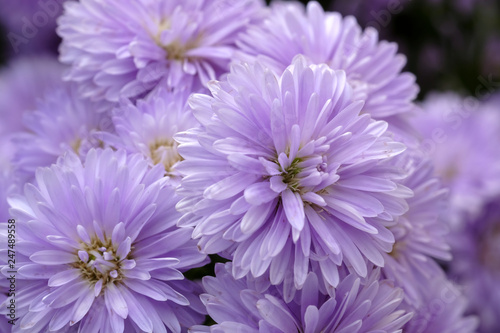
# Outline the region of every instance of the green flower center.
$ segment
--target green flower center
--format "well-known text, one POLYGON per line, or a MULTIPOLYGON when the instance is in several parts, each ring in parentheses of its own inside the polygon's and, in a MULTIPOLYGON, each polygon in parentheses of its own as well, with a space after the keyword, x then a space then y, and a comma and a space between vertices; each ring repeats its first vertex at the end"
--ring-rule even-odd
POLYGON ((299 191, 299 184, 300 186, 299 180, 296 176, 303 170, 297 166, 301 162, 301 158, 296 158, 292 161, 291 165, 284 170, 280 167, 280 171, 282 171, 281 175, 283 179, 283 182, 288 185, 289 188, 293 191, 299 191))
POLYGON ((117 250, 113 245, 110 239, 103 243, 100 239, 94 238, 90 244, 82 243, 82 250, 77 251, 77 255, 80 259, 79 261, 72 264, 72 267, 79 269, 83 278, 88 281, 92 285, 94 285, 100 281, 102 281, 102 289, 109 283, 115 283, 120 281, 124 278, 122 270, 125 264, 129 265, 133 262, 135 267, 135 262, 128 256, 125 258, 119 258, 117 254, 117 250))

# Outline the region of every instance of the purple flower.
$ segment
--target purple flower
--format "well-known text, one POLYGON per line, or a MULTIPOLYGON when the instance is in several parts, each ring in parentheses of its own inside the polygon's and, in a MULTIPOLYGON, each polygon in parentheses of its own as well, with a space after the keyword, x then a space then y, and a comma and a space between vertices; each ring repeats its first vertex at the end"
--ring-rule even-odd
POLYGON ((24 111, 31 111, 36 108, 38 99, 44 96, 46 92, 61 86, 61 75, 63 68, 54 58, 47 56, 40 56, 36 57, 21 57, 9 63, 6 68, 0 69, 0 117, 2 120, 0 123, 0 135, 9 134, 22 129, 23 127, 22 120, 24 111))
POLYGON ((79 83, 82 94, 95 100, 104 99, 115 102, 121 97, 137 97, 151 90, 161 81, 169 87, 177 87, 181 85, 189 85, 193 79, 196 87, 218 77, 228 70, 228 64, 233 55, 238 34, 246 29, 247 24, 258 17, 263 4, 258 0, 202 0, 142 1, 130 0, 123 1, 115 0, 84 0, 77 3, 67 3, 65 7, 66 11, 59 20, 58 34, 63 38, 60 60, 72 66, 65 78, 79 83))
POLYGON ((107 104, 94 103, 81 98, 78 93, 76 85, 72 83, 67 83, 62 86, 46 93, 43 99, 39 101, 36 111, 26 114, 24 118, 24 124, 27 130, 14 136, 13 141, 15 145, 16 151, 12 162, 20 179, 21 184, 34 178, 36 168, 43 166, 48 166, 56 162, 57 158, 65 152, 71 150, 84 158, 87 151, 102 144, 93 135, 101 126, 110 123, 102 109, 107 108, 107 104))
POLYGON ((481 320, 480 332, 484 333, 500 331, 500 287, 499 283, 500 279, 500 197, 488 203, 483 209, 483 211, 477 218, 468 220, 463 229, 455 231, 450 237, 450 242, 452 246, 454 258, 450 265, 450 275, 458 280, 465 288, 465 293, 469 300, 469 312, 477 314, 481 320))
POLYGON ((205 277, 202 282, 207 293, 200 296, 210 315, 218 324, 210 327, 195 326, 189 330, 193 333, 203 332, 222 333, 242 332, 259 333, 328 332, 332 333, 393 332, 400 332, 401 327, 411 318, 411 313, 396 309, 403 299, 403 291, 393 286, 392 282, 387 280, 379 281, 379 270, 374 271, 364 282, 353 274, 346 276, 339 284, 332 297, 319 293, 319 282, 317 276, 312 272, 307 275, 303 290, 297 292, 291 302, 285 303, 278 287, 272 286, 261 292, 251 278, 236 280, 231 276, 231 264, 222 265, 218 264, 216 268, 216 277, 205 277))
POLYGON ((22 0, 16 1, 4 0, 0 0, 0 22, 5 25, 6 37, 10 45, 9 51, 15 54, 19 53, 36 55, 41 52, 48 51, 56 51, 58 42, 58 38, 55 31, 56 27, 56 18, 62 13, 64 0, 22 0))
MULTIPOLYGON (((197 297, 196 285, 184 279, 182 271, 203 264, 205 256, 198 252, 189 228, 179 229, 175 225, 179 216, 175 209, 176 197, 171 187, 166 185, 162 167, 149 168, 147 161, 139 154, 127 156, 124 151, 100 150, 91 149, 83 164, 77 155, 70 151, 49 168, 38 168, 36 176, 36 185, 26 184, 23 195, 10 198, 11 213, 16 219, 16 256, 17 278, 16 313, 19 318, 14 332, 66 332, 72 329, 81 332, 165 332, 181 332, 181 327, 194 325, 203 321, 203 307, 197 297)), ((2 273, 7 274, 8 266, 3 266, 2 273)), ((7 244, 5 238, 1 244, 7 244)))
POLYGON ((15 185, 12 159, 16 151, 16 147, 12 141, 15 134, 23 129, 23 115, 28 114, 36 108, 37 100, 41 97, 48 91, 60 87, 62 83, 60 78, 62 67, 55 59, 47 56, 40 56, 38 57, 21 57, 11 62, 4 68, 0 72, 0 184, 0 221, 5 221, 9 218, 8 211, 7 196, 18 191, 15 185))
POLYGON ((281 283, 287 275, 296 288, 302 288, 310 265, 319 265, 327 287, 339 284, 338 266, 344 262, 361 277, 367 275, 367 259, 379 266, 385 265, 382 253, 391 251, 395 236, 388 230, 408 208, 404 198, 412 193, 398 182, 403 176, 401 171, 391 166, 391 157, 400 154, 406 147, 385 135, 387 123, 372 120, 368 114, 359 115, 364 105, 361 101, 353 102, 343 71, 335 71, 324 65, 307 66, 300 56, 279 78, 258 63, 234 65, 226 81, 210 83, 212 96, 197 94, 190 101, 194 114, 203 126, 180 134, 176 138, 180 144, 178 150, 183 158, 176 169, 184 176, 178 192, 184 197, 177 206, 185 214, 178 225, 196 226, 192 237, 200 239, 199 246, 207 253, 225 252, 233 258, 233 272, 237 279, 249 273, 257 277, 267 272, 273 285, 281 283))
POLYGON ((310 1, 305 11, 301 4, 284 2, 273 6, 273 11, 263 23, 254 25, 242 36, 238 44, 243 51, 239 58, 249 61, 259 59, 281 74, 297 54, 303 54, 313 63, 318 64, 325 63, 334 69, 344 70, 357 98, 366 100, 363 112, 371 114, 375 119, 386 118, 412 110, 414 106, 412 102, 418 91, 414 76, 408 73, 400 73, 406 62, 404 55, 397 54, 397 44, 383 41, 379 43, 377 30, 368 27, 363 33, 353 16, 342 18, 339 13, 325 12, 317 2, 310 1))
POLYGON ((153 94, 149 95, 147 99, 138 101, 136 105, 127 100, 113 111, 113 121, 116 134, 102 133, 102 140, 113 147, 124 149, 131 153, 141 153, 147 158, 151 165, 163 164, 167 175, 174 184, 178 183, 180 175, 175 169, 177 163, 181 158, 177 151, 177 144, 173 137, 177 132, 187 130, 198 125, 187 104, 187 99, 189 95, 189 90, 169 92, 164 89, 157 89, 153 94))
POLYGON ((456 225, 463 218, 473 217, 478 215, 485 202, 500 194, 500 151, 497 146, 500 141, 500 115, 498 111, 498 102, 485 104, 471 97, 463 98, 453 93, 430 95, 422 105, 424 112, 416 113, 412 122, 422 135, 422 155, 430 156, 434 164, 436 172, 441 178, 443 182, 450 190, 450 206, 449 219, 456 225))
POLYGON ((424 301, 419 307, 413 307, 403 303, 400 307, 409 311, 414 311, 414 317, 403 327, 403 332, 408 333, 475 333, 478 326, 478 321, 476 317, 464 315, 467 305, 467 300, 458 288, 441 273, 428 278, 418 274, 414 277, 421 280, 421 287, 420 292, 424 301))
POLYGON ((395 243, 391 252, 384 255, 385 265, 382 270, 383 276, 393 281, 405 290, 405 301, 415 306, 421 305, 423 301, 421 288, 425 288, 431 275, 442 274, 442 270, 433 259, 446 260, 451 260, 450 247, 446 239, 449 230, 447 221, 443 220, 447 207, 447 191, 433 174, 434 170, 428 159, 420 160, 412 152, 397 157, 397 162, 408 172, 409 176, 402 183, 413 191, 413 197, 407 199, 409 210, 399 218, 398 224, 390 228, 395 237, 395 243), (419 276, 424 276, 427 280, 421 280, 419 276))

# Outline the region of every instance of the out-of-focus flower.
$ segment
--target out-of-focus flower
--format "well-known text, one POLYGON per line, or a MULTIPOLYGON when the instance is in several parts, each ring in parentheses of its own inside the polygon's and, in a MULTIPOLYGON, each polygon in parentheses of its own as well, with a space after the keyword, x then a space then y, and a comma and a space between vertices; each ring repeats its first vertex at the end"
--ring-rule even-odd
POLYGON ((203 284, 207 294, 200 295, 209 314, 218 323, 210 327, 195 326, 189 331, 193 333, 209 332, 216 333, 229 333, 238 332, 259 333, 328 332, 332 333, 393 332, 400 332, 401 327, 411 318, 411 313, 396 309, 403 299, 403 290, 394 287, 391 281, 385 280, 379 281, 379 271, 375 270, 364 282, 352 274, 345 277, 337 287, 332 297, 319 293, 319 281, 314 273, 308 273, 303 289, 297 292, 291 302, 285 303, 280 292, 281 288, 270 286, 267 290, 259 292, 251 278, 236 280, 231 276, 231 264, 218 265, 216 267, 216 277, 204 277, 203 284))
POLYGON ((464 316, 467 306, 467 299, 453 282, 449 281, 443 273, 438 274, 429 278, 416 273, 415 278, 420 280, 420 292, 424 302, 420 305, 416 307, 403 303, 401 307, 409 311, 414 311, 414 317, 403 327, 403 332, 408 333, 475 333, 478 326, 478 319, 474 316, 464 316))
POLYGON ((20 0, 16 1, 4 0, 0 0, 0 24, 5 25, 6 37, 10 46, 9 51, 15 55, 20 53, 25 54, 38 54, 41 52, 52 52, 56 51, 59 40, 56 33, 56 18, 63 13, 63 2, 67 0, 20 0))
MULTIPOLYGON (((482 74, 492 78, 492 73, 500 73, 500 60, 498 56, 497 56, 500 52, 500 34, 497 33, 490 36, 487 41, 483 51, 481 65, 482 63, 482 74)), ((491 86, 486 88, 491 89, 491 86)))
POLYGON ((303 54, 313 63, 318 64, 325 63, 335 70, 345 70, 348 82, 353 86, 355 99, 366 100, 363 112, 369 113, 375 119, 387 118, 389 122, 392 116, 410 111, 414 108, 413 101, 418 91, 414 76, 409 73, 400 73, 406 62, 405 56, 397 53, 397 44, 383 41, 379 42, 377 32, 374 28, 361 29, 353 16, 344 18, 338 13, 329 12, 325 13, 317 2, 310 1, 305 11, 301 4, 284 2, 273 5, 273 11, 264 23, 254 25, 243 34, 238 44, 242 50, 239 57, 247 61, 258 59, 274 69, 280 74, 291 62, 296 55, 303 54))
POLYGON ((23 116, 33 111, 36 107, 38 99, 44 96, 47 91, 59 88, 62 84, 61 79, 62 67, 54 58, 47 56, 40 56, 36 57, 22 57, 12 61, 4 68, 0 72, 0 187, 0 221, 6 222, 9 217, 8 212, 7 196, 17 191, 12 162, 16 149, 15 145, 12 141, 15 134, 23 129, 23 116))
POLYGON ((16 132, 23 128, 22 120, 24 111, 31 111, 36 108, 38 99, 44 96, 45 93, 62 85, 61 78, 62 71, 64 67, 58 63, 56 59, 48 56, 39 56, 37 57, 22 57, 12 61, 4 68, 0 72, 0 120, 0 135, 16 132))
MULTIPOLYGON (((54 165, 37 170, 36 185, 25 185, 24 194, 10 198, 11 213, 16 219, 16 264, 17 270, 16 313, 19 318, 14 332, 65 332, 73 327, 80 332, 167 332, 181 332, 181 328, 203 322, 203 307, 196 294, 197 286, 184 278, 181 272, 203 263, 205 256, 198 252, 189 228, 179 229, 175 225, 179 216, 175 209, 176 197, 171 187, 166 185, 162 166, 150 168, 146 160, 139 154, 127 156, 124 151, 100 150, 91 149, 83 164, 76 154, 69 152, 54 165)), ((2 267, 2 274, 8 274, 9 266, 2 267)), ((2 314, 8 309, 3 303, 2 314)), ((5 238, 1 244, 8 244, 5 238)))
POLYGON ((447 209, 447 191, 436 177, 431 162, 427 159, 420 159, 410 152, 397 157, 397 162, 408 172, 409 176, 402 183, 413 191, 414 196, 407 199, 409 210, 399 218, 398 224, 390 228, 395 237, 395 243, 392 252, 385 255, 385 265, 382 270, 383 276, 393 281, 405 290, 405 301, 414 306, 422 305, 425 300, 420 289, 426 287, 421 285, 427 283, 431 276, 442 274, 442 270, 433 259, 447 260, 451 259, 450 247, 447 242, 446 237, 449 231, 448 223, 442 219, 447 209), (426 277, 425 283, 421 281, 420 276, 426 277))
POLYGON ((21 183, 34 179, 35 171, 38 167, 48 166, 56 162, 57 158, 65 152, 71 150, 84 158, 88 150, 103 144, 93 135, 103 123, 111 125, 111 121, 104 112, 100 112, 102 108, 107 108, 107 104, 101 104, 82 99, 78 92, 75 84, 67 83, 62 86, 46 93, 43 99, 39 100, 36 110, 25 114, 24 123, 26 130, 13 136, 13 141, 15 145, 15 154, 12 162, 14 166, 16 175, 21 183))
POLYGON ((500 331, 500 289, 500 203, 500 197, 488 203, 483 209, 483 211, 477 218, 468 220, 463 229, 455 232, 449 237, 453 249, 454 259, 450 265, 450 275, 458 280, 464 287, 465 293, 469 300, 469 312, 479 315, 481 322, 479 333, 490 333, 500 331))
POLYGON ((136 105, 127 100, 113 111, 113 121, 116 133, 102 133, 102 140, 113 147, 124 149, 131 153, 139 152, 147 158, 151 165, 163 164, 166 172, 173 184, 177 184, 180 176, 174 167, 181 158, 177 151, 177 143, 173 137, 177 132, 186 130, 199 125, 186 104, 190 92, 186 90, 169 92, 162 88, 157 90, 144 100, 139 100, 136 105))
POLYGON ((59 21, 58 33, 63 39, 60 58, 62 62, 71 65, 71 69, 67 72, 66 79, 78 82, 83 95, 95 100, 104 99, 115 102, 121 97, 138 97, 152 90, 160 81, 169 87, 194 84, 198 86, 218 77, 228 71, 228 65, 233 55, 238 34, 246 29, 248 23, 258 18, 263 7, 259 0, 234 1, 230 0, 174 0, 170 1, 148 0, 83 0, 77 3, 67 3, 65 7, 66 11, 59 21))
POLYGON ((179 134, 176 138, 180 144, 178 149, 183 159, 176 169, 184 176, 178 192, 184 197, 177 206, 185 214, 178 225, 195 225, 193 237, 200 238, 199 246, 209 254, 227 250, 233 257, 233 270, 237 279, 249 273, 257 277, 267 272, 273 284, 279 284, 287 277, 295 281, 287 286, 302 288, 311 264, 319 265, 327 288, 339 284, 338 266, 344 262, 360 276, 366 276, 368 260, 381 267, 384 263, 382 253, 391 251, 394 236, 387 228, 395 224, 396 218, 407 211, 406 199, 412 192, 399 183, 404 173, 390 164, 391 158, 405 150, 405 146, 386 135, 387 123, 372 120, 368 114, 359 115, 364 103, 352 101, 344 71, 335 71, 325 65, 307 65, 301 56, 279 78, 258 63, 234 65, 226 81, 210 84, 212 96, 197 94, 189 101, 202 127, 179 134))
POLYGON ((440 176, 443 182, 450 190, 450 212, 448 218, 454 226, 464 217, 477 215, 485 203, 500 193, 500 151, 497 146, 500 141, 500 113, 494 103, 484 104, 472 98, 463 98, 453 92, 445 94, 431 94, 422 105, 424 111, 416 114, 412 122, 422 136, 422 154, 430 156, 434 164, 436 173, 440 176))

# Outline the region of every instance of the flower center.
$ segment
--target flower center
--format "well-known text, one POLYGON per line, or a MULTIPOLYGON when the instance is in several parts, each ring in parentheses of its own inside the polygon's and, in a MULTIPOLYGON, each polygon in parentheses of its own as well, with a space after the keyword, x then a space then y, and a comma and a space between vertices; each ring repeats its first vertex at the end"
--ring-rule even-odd
POLYGON ((100 283, 104 287, 109 283, 119 282, 123 279, 122 269, 127 269, 127 266, 135 265, 135 261, 128 258, 119 258, 117 255, 117 250, 109 239, 104 244, 100 239, 96 238, 89 244, 83 243, 83 249, 77 252, 80 261, 72 264, 73 267, 80 269, 83 278, 87 280, 93 285, 100 283))
POLYGON ((455 178, 456 179, 459 173, 459 171, 456 165, 450 165, 440 172, 440 174, 444 180, 445 181, 448 183, 452 182, 455 178))
POLYGON ((406 245, 404 241, 402 240, 396 240, 396 241, 393 246, 392 250, 387 254, 390 256, 397 260, 398 260, 406 247, 406 245))
POLYGON ((184 60, 186 52, 191 48, 187 45, 182 45, 180 42, 176 41, 172 43, 171 44, 162 46, 162 47, 167 53, 167 59, 170 60, 175 60, 179 61, 184 60))
POLYGON ((171 21, 168 19, 163 19, 158 25, 158 32, 153 37, 153 38, 157 45, 165 50, 167 54, 166 58, 169 60, 181 61, 190 57, 186 57, 186 53, 190 50, 198 47, 201 37, 200 35, 199 35, 192 39, 188 40, 184 42, 178 39, 174 40, 168 44, 164 44, 161 39, 161 35, 163 31, 171 29, 171 21))
POLYGON ((81 148, 82 140, 80 138, 76 138, 71 144, 71 147, 75 153, 79 154, 80 146, 81 148))
POLYGON ((281 175, 284 183, 287 184, 290 189, 294 191, 298 191, 299 190, 300 182, 297 176, 301 171, 302 169, 297 165, 301 162, 301 158, 295 158, 290 165, 284 171, 280 165, 280 168, 282 172, 282 174, 281 175))
POLYGON ((292 191, 300 194, 304 194, 310 192, 319 193, 325 188, 335 182, 338 178, 338 176, 328 173, 334 168, 329 168, 326 157, 322 155, 316 155, 304 157, 296 157, 291 160, 291 157, 287 154, 283 153, 273 162, 278 165, 278 169, 281 173, 280 175, 283 183, 292 191))
POLYGON ((182 157, 178 154, 177 149, 177 144, 174 140, 168 139, 164 139, 162 140, 157 140, 149 146, 151 159, 155 165, 161 163, 164 165, 165 169, 168 173, 173 171, 173 166, 178 162, 182 160, 182 157))

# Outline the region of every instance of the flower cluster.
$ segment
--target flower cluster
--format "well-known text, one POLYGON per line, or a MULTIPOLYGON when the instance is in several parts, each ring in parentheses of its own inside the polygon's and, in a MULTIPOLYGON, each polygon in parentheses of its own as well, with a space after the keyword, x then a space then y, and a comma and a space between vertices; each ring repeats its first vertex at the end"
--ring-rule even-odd
POLYGON ((148 92, 160 82, 169 88, 187 84, 191 81, 205 85, 209 80, 217 78, 227 70, 227 65, 233 56, 238 35, 246 29, 246 25, 259 19, 261 7, 259 0, 229 1, 225 0, 149 1, 138 1, 132 0, 120 1, 85 0, 67 4, 64 15, 59 19, 58 33, 63 39, 60 51, 60 60, 71 66, 64 78, 79 83, 80 90, 84 96, 96 100, 104 99, 116 102, 121 97, 136 97, 148 92))
POLYGON ((500 184, 499 151, 490 138, 498 135, 497 100, 479 106, 476 113, 443 114, 458 97, 430 98, 420 106, 414 102, 418 89, 413 75, 402 71, 406 61, 395 44, 379 40, 376 29, 362 29, 354 18, 323 10, 315 1, 305 7, 295 2, 272 3, 269 7, 259 0, 82 0, 64 2, 64 12, 57 21, 57 31, 61 39, 59 61, 22 59, 10 64, 13 68, 0 73, 0 113, 7 122, 0 124, 0 151, 6 157, 0 166, 0 272, 16 282, 0 282, 0 330, 19 333, 248 332, 272 333, 469 332, 498 329, 498 259, 498 202, 500 184), (489 297, 490 311, 481 311, 481 297, 489 297), (474 262, 481 279, 466 269, 474 262), (463 293, 456 282, 474 286, 463 293), (478 215, 489 201, 487 216, 478 215))

